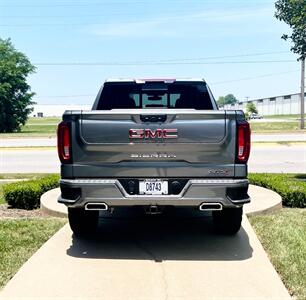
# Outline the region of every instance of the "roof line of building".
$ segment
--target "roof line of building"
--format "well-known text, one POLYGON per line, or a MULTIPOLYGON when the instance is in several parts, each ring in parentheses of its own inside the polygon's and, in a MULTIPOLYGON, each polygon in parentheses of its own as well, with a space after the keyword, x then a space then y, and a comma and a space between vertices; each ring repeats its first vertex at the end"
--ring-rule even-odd
MULTIPOLYGON (((290 96, 300 95, 300 93, 294 93, 292 94, 287 94, 275 96, 266 97, 258 98, 250 100, 244 101, 238 101, 241 102, 245 103, 249 102, 263 100, 268 99, 281 97, 290 96)), ((306 96, 306 92, 305 95, 303 96, 306 96)))

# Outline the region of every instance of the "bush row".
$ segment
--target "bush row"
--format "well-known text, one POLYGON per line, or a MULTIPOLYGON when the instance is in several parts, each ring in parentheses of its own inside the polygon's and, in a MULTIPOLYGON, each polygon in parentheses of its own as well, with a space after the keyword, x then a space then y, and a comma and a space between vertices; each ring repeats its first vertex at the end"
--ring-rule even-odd
POLYGON ((28 210, 37 208, 40 204, 40 198, 42 194, 51 189, 55 188, 59 186, 59 175, 49 175, 33 180, 21 181, 4 185, 3 188, 3 195, 6 202, 13 208, 27 209, 28 210))
POLYGON ((282 197, 283 205, 290 207, 306 208, 306 175, 300 175, 278 174, 249 174, 250 183, 274 190, 276 192, 282 197))
MULTIPOLYGON (((306 208, 306 176, 300 175, 276 174, 249 174, 250 183, 264 187, 276 191, 282 198, 284 206, 306 208)), ((3 186, 3 193, 5 201, 13 208, 28 209, 33 209, 39 207, 41 195, 47 191, 59 186, 59 175, 49 175, 37 179, 7 184, 3 186)))

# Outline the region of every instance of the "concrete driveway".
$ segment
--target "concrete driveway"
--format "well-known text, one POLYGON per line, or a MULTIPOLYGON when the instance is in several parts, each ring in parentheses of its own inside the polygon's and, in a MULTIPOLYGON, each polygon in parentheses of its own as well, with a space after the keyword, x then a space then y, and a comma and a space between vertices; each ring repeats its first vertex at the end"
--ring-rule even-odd
POLYGON ((190 214, 178 215, 166 218, 143 219, 142 217, 124 218, 119 213, 110 219, 106 215, 100 219, 100 231, 94 238, 86 240, 79 239, 73 236, 67 224, 46 243, 38 252, 31 257, 4 289, 0 295, 1 299, 23 298, 36 299, 137 299, 277 299, 291 299, 259 242, 246 217, 244 217, 243 226, 238 235, 232 237, 216 235, 213 231, 210 217, 203 218, 192 211, 190 214))

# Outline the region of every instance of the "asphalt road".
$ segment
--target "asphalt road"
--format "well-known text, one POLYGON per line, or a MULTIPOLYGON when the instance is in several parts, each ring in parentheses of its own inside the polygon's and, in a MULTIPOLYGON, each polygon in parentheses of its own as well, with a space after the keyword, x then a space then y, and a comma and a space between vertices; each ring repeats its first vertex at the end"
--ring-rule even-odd
MULTIPOLYGON (((249 172, 266 172, 270 173, 277 172, 300 173, 306 173, 306 145, 294 145, 290 146, 282 145, 273 145, 271 146, 260 145, 252 147, 249 163, 249 172)), ((59 172, 60 169, 56 151, 55 149, 47 150, 6 150, 2 148, 0 151, 0 173, 30 173, 34 172, 43 173, 48 173, 59 172)))
POLYGON ((4 139, 0 139, 0 147, 51 147, 56 146, 57 142, 56 138, 6 138, 4 139))
MULTIPOLYGON (((56 138, 6 138, 4 139, 0 139, 0 147, 49 147, 56 146, 57 143, 56 138)), ((252 134, 252 142, 267 142, 272 141, 270 142, 292 141, 290 142, 299 141, 306 141, 306 134, 300 133, 295 134, 252 134)))
POLYGON ((58 173, 60 170, 60 164, 57 155, 56 149, 48 150, 8 150, 0 149, 0 173, 58 173))
POLYGON ((302 141, 306 142, 306 134, 300 133, 296 134, 252 134, 252 136, 251 138, 252 142, 279 142, 288 141, 292 142, 297 141, 302 141))
POLYGON ((286 173, 306 173, 306 145, 298 145, 288 146, 284 145, 278 146, 268 146, 260 145, 252 147, 251 153, 248 165, 249 165, 249 172, 256 172, 279 173, 283 172, 286 173))

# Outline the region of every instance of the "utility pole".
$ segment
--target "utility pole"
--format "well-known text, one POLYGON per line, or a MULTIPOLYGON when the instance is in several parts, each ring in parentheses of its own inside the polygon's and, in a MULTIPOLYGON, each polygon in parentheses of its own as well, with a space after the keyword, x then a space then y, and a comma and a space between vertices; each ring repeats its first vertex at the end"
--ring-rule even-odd
POLYGON ((304 112, 305 94, 305 58, 303 58, 301 62, 301 94, 300 96, 301 102, 300 106, 301 114, 300 128, 303 129, 305 128, 304 117, 304 112))

